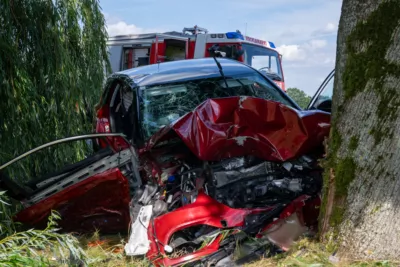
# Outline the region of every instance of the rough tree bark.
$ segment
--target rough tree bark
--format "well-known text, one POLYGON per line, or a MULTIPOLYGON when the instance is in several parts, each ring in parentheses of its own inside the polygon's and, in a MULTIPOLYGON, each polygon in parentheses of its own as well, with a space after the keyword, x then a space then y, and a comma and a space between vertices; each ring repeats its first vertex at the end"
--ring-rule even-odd
POLYGON ((325 177, 325 185, 321 217, 322 237, 329 242, 336 243, 339 257, 357 259, 400 259, 400 253, 400 107, 400 0, 343 0, 338 33, 335 82, 334 87, 332 127, 329 145, 329 152, 325 177))

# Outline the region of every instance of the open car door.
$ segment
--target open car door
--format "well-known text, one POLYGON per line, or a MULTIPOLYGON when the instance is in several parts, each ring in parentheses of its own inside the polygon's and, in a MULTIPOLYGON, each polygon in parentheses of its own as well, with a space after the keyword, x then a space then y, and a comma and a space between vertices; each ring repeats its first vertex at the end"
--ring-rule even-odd
POLYGON ((334 78, 335 70, 332 70, 326 78, 318 89, 316 93, 312 98, 307 108, 307 110, 313 110, 315 109, 331 113, 332 102, 333 92, 334 78))
POLYGON ((7 190, 8 195, 22 204, 23 209, 16 214, 15 220, 29 227, 41 228, 46 226, 47 219, 53 209, 57 211, 62 215, 59 224, 63 231, 92 232, 97 229, 104 233, 113 233, 127 231, 130 219, 129 212, 129 206, 132 190, 142 183, 138 175, 136 152, 122 134, 94 134, 71 137, 54 141, 33 149, 10 161, 0 167, 0 190, 7 190), (95 148, 99 140, 108 145, 103 148, 95 148), (115 139, 119 139, 117 143, 124 145, 115 150, 115 139))

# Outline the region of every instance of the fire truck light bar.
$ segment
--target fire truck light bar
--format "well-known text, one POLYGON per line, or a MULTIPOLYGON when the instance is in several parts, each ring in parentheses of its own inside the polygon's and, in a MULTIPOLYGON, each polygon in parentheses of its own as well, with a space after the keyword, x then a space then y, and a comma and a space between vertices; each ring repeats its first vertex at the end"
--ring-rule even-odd
POLYGON ((227 38, 230 39, 239 39, 244 40, 244 38, 242 34, 235 32, 227 32, 226 35, 227 38))
POLYGON ((276 48, 276 47, 273 42, 269 42, 271 41, 268 42, 271 48, 276 48))

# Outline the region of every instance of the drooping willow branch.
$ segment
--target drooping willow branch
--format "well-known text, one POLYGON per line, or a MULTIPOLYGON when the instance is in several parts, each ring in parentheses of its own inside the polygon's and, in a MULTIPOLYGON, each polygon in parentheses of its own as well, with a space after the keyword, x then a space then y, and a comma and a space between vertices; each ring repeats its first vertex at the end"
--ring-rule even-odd
MULTIPOLYGON (((5 162, 29 149, 57 138, 83 133, 91 132, 93 125, 93 106, 99 99, 105 74, 105 70, 109 70, 106 46, 107 35, 104 18, 97 0, 0 0, 0 142, 0 164, 5 162)), ((69 157, 73 160, 83 155, 74 148, 38 158, 28 164, 30 169, 14 176, 31 175, 34 168, 43 168, 42 164, 52 160, 57 165, 57 159, 69 157)))

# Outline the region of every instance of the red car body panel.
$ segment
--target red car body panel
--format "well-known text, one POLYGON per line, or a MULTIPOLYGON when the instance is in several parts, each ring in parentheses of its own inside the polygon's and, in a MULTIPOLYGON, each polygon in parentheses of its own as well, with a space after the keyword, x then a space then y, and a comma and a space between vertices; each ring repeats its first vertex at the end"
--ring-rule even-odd
POLYGON ((156 264, 162 264, 162 266, 172 266, 176 264, 207 255, 218 250, 219 246, 219 242, 214 242, 190 255, 172 259, 166 258, 160 261, 159 256, 165 254, 164 247, 157 243, 155 238, 163 244, 168 244, 170 239, 174 233, 182 229, 198 225, 207 225, 219 228, 224 228, 220 221, 226 221, 226 227, 238 227, 243 226, 244 222, 245 216, 251 214, 255 214, 271 210, 274 207, 268 207, 261 209, 233 209, 218 202, 204 193, 200 191, 195 202, 182 207, 174 211, 158 217, 153 220, 153 224, 149 226, 148 234, 151 241, 150 245, 150 249, 146 256, 151 260, 154 260, 156 264))
POLYGON ((128 181, 122 174, 118 168, 114 168, 100 174, 91 177, 81 182, 71 186, 62 191, 35 204, 23 210, 16 215, 15 220, 29 226, 45 226, 51 210, 57 210, 60 214, 62 218, 68 218, 59 222, 59 226, 65 231, 84 232, 91 231, 92 233, 95 228, 103 230, 102 232, 126 232, 130 220, 129 211, 129 206, 130 198, 128 181))
MULTIPOLYGON (((230 98, 209 99, 174 123, 155 134, 148 143, 144 150, 151 153, 155 146, 166 140, 179 137, 197 158, 207 161, 216 161, 226 158, 248 155, 255 155, 266 160, 281 162, 295 158, 311 151, 322 144, 324 138, 328 136, 330 128, 330 114, 319 111, 297 111, 277 102, 249 97, 228 97, 230 98)), ((218 202, 204 193, 200 193, 194 203, 186 205, 174 211, 156 218, 149 226, 148 237, 151 242, 147 257, 158 266, 173 266, 196 260, 220 250, 218 239, 206 246, 194 252, 178 258, 168 258, 162 244, 168 244, 174 233, 188 227, 202 224, 222 228, 221 220, 226 220, 228 227, 243 227, 244 219, 249 214, 260 213, 262 209, 233 209, 218 202)), ((275 225, 281 223, 286 218, 296 213, 301 223, 308 226, 316 226, 321 201, 319 197, 313 197, 302 195, 290 203, 280 214, 278 220, 263 227, 257 237, 261 237, 275 225)), ((264 211, 272 210, 274 206, 264 207, 264 211)))
MULTIPOLYGON (((98 111, 97 117, 98 115, 96 126, 96 132, 99 133, 110 133, 110 125, 108 117, 109 115, 109 110, 108 106, 103 108, 98 111)), ((126 142, 123 138, 119 137, 106 137, 105 140, 98 140, 102 148, 107 147, 109 144, 115 151, 119 151, 121 149, 125 149, 130 147, 130 144, 126 142)))
POLYGON ((228 97, 230 98, 210 99, 205 101, 193 111, 182 117, 173 124, 165 128, 152 137, 145 150, 149 150, 160 142, 171 138, 175 133, 200 160, 216 161, 226 158, 248 155, 254 155, 260 158, 271 161, 284 161, 298 157, 322 144, 324 138, 329 135, 330 123, 330 114, 318 111, 299 112, 280 103, 252 97, 228 97))
MULTIPOLYGON (((270 206, 265 208, 249 209, 233 209, 218 202, 202 192, 200 192, 195 202, 182 207, 174 211, 155 218, 148 228, 148 237, 150 241, 150 249, 146 256, 157 266, 173 266, 199 259, 218 251, 220 241, 220 237, 216 238, 214 241, 193 253, 177 258, 169 258, 164 250, 163 244, 168 244, 173 234, 182 229, 198 225, 207 225, 219 228, 224 228, 220 221, 224 220, 226 224, 225 228, 232 228, 244 226, 245 217, 250 214, 257 214, 271 210, 276 206, 270 206)), ((303 212, 303 208, 310 210, 318 211, 318 200, 308 201, 309 196, 303 195, 291 202, 281 213, 278 220, 268 225, 260 231, 258 237, 262 237, 262 233, 266 231, 277 223, 295 213, 298 213, 300 219, 304 224, 303 212)))

